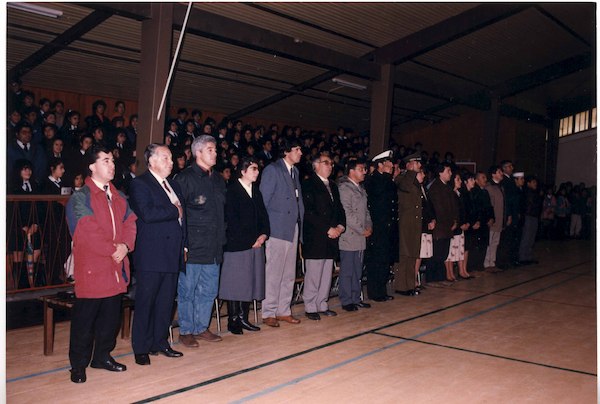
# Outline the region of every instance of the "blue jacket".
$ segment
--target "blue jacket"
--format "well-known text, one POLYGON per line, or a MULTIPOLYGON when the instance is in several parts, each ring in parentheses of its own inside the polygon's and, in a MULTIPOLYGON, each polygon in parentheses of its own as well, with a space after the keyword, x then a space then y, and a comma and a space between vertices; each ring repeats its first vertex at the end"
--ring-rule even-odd
POLYGON ((295 182, 292 178, 283 159, 279 159, 265 168, 262 174, 260 189, 269 218, 271 233, 271 237, 292 242, 296 223, 299 223, 299 237, 302 238, 302 222, 304 214, 304 208, 298 169, 293 167, 295 175, 295 182), (296 196, 296 189, 299 194, 296 196))
MULTIPOLYGON (((183 253, 183 241, 185 221, 180 225, 178 209, 172 203, 162 186, 150 172, 150 170, 132 180, 129 193, 129 204, 138 217, 136 246, 133 256, 136 271, 165 272, 177 272, 184 268, 183 253)), ((172 180, 166 180, 181 202, 183 198, 179 184, 172 180)))

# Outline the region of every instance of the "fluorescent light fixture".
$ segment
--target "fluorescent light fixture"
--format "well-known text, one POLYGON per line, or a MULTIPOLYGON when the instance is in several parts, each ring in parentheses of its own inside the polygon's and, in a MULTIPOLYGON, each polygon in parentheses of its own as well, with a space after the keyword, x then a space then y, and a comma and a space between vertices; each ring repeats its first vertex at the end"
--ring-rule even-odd
POLYGON ((59 10, 56 10, 49 8, 28 3, 20 2, 7 2, 7 7, 39 15, 53 18, 57 18, 63 16, 63 12, 59 10))
POLYGON ((356 83, 341 79, 337 78, 333 78, 332 81, 336 84, 340 85, 341 86, 347 87, 360 90, 365 90, 367 87, 364 85, 356 83))

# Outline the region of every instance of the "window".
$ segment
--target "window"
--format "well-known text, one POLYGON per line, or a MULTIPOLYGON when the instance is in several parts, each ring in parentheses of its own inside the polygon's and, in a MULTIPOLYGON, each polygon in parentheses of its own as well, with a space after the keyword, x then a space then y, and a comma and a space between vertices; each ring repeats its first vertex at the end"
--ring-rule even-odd
POLYGON ((565 136, 595 128, 597 127, 597 111, 595 107, 590 110, 586 110, 571 116, 565 117, 560 120, 559 131, 559 137, 565 136))

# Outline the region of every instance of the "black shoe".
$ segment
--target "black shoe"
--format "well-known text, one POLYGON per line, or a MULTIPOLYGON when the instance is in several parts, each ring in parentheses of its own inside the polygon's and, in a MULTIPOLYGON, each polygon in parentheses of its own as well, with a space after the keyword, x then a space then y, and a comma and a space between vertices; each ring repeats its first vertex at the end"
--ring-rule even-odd
POLYGON ((86 375, 85 368, 80 368, 76 369, 72 369, 70 370, 71 374, 70 378, 73 383, 85 383, 86 381, 86 375))
POLYGON ((349 304, 347 305, 343 305, 342 308, 347 311, 356 311, 358 310, 357 305, 353 304, 349 304))
POLYGON ((362 302, 357 303, 356 306, 360 308, 370 308, 371 306, 371 305, 367 303, 360 301, 362 302))
POLYGON ((243 334, 243 330, 241 324, 237 324, 236 323, 232 324, 228 324, 227 329, 233 334, 237 335, 241 335, 243 334))
POLYGON ((90 366, 93 368, 103 369, 111 371, 118 372, 126 371, 127 369, 126 365, 116 362, 111 356, 110 358, 102 361, 92 361, 90 366))
POLYGON ((414 296, 416 294, 415 291, 416 290, 410 290, 404 291, 396 290, 395 293, 405 296, 414 296))
POLYGON ((317 321, 321 319, 319 314, 317 313, 311 313, 307 312, 305 314, 308 319, 317 321))
POLYGON ((249 331, 260 331, 260 327, 256 326, 252 324, 248 321, 246 319, 242 318, 240 323, 242 328, 249 331))
POLYGON ((387 296, 383 296, 385 297, 380 297, 372 298, 370 299, 376 302, 384 302, 388 301, 388 300, 387 296))
MULTIPOLYGON (((150 365, 151 363, 149 356, 149 354, 134 354, 135 359, 135 363, 139 365, 150 365)), ((157 353, 153 353, 153 355, 157 355, 157 353)))
POLYGON ((166 348, 157 350, 158 351, 150 351, 149 354, 155 356, 159 354, 161 354, 167 357, 174 358, 183 356, 183 353, 178 351, 173 350, 170 346, 166 348))
POLYGON ((328 310, 321 312, 318 313, 321 315, 333 317, 331 316, 337 316, 337 313, 335 311, 331 310, 328 309, 328 310))
POLYGON ((249 302, 238 302, 238 308, 239 312, 238 313, 240 321, 241 327, 246 330, 251 331, 260 331, 260 327, 256 326, 248 321, 249 308, 250 304, 249 302))

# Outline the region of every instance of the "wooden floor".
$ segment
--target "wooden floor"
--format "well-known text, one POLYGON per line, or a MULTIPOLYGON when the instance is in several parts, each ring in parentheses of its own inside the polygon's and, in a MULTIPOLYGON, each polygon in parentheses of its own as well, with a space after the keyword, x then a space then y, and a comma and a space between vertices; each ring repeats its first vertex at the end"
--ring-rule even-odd
POLYGON ((595 253, 589 241, 539 242, 536 250, 541 264, 494 274, 476 272, 477 279, 458 282, 450 286, 429 287, 418 297, 396 296, 394 301, 372 304, 372 308, 350 313, 342 311, 336 298, 329 305, 340 314, 317 322, 305 319, 302 305, 293 306, 293 312, 304 319, 300 325, 283 324, 278 330, 264 326, 260 332, 237 336, 225 332, 221 343, 201 343, 200 349, 187 349, 178 344, 173 347, 184 352, 184 358, 152 357, 152 366, 135 365, 129 340, 119 340, 113 356, 129 367, 126 372, 118 374, 96 369, 87 369, 88 382, 78 385, 69 382, 68 322, 57 323, 54 355, 42 356, 42 326, 7 332, 7 403, 124 403, 159 401, 167 403, 228 403, 232 402, 281 403, 295 402, 316 403, 333 402, 360 403, 597 403, 596 304, 595 253))

